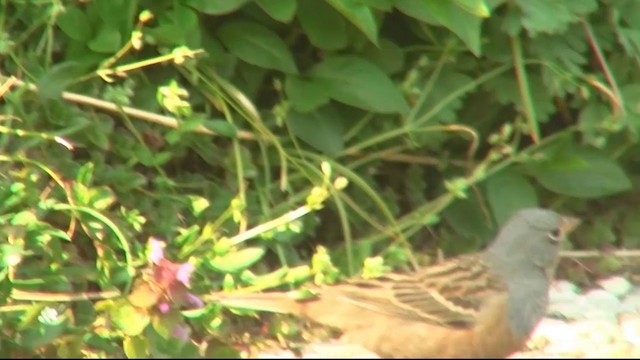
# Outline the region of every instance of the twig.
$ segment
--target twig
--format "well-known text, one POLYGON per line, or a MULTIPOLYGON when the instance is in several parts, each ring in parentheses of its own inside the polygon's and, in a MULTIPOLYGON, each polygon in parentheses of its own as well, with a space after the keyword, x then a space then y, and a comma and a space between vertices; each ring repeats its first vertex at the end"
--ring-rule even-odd
MULTIPOLYGON (((64 100, 82 105, 85 105, 106 111, 116 113, 123 113, 129 116, 154 123, 171 128, 178 128, 179 124, 177 119, 173 117, 161 115, 127 106, 122 106, 115 103, 106 101, 83 95, 66 91, 62 91, 62 97, 64 100)), ((34 84, 28 84, 12 76, 7 79, 0 76, 0 79, 9 81, 13 84, 20 86, 25 86, 30 90, 35 92, 39 91, 34 84)), ((237 134, 238 138, 245 140, 257 140, 256 136, 251 132, 240 130, 237 134)), ((219 135, 203 126, 200 126, 195 129, 196 132, 211 135, 219 135)))
POLYGON ((563 251, 560 253, 560 257, 577 259, 584 258, 595 258, 607 256, 611 256, 619 258, 633 258, 637 257, 640 258, 640 249, 629 250, 623 249, 624 250, 608 251, 586 250, 579 250, 563 251))

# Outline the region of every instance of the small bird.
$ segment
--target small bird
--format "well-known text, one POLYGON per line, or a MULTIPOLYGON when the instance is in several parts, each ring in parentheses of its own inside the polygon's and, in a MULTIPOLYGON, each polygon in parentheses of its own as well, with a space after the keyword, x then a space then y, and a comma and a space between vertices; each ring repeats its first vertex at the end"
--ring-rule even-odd
POLYGON ((273 292, 249 294, 218 293, 210 298, 220 302, 224 306, 245 308, 304 316, 318 323, 341 329, 343 341, 361 346, 384 357, 403 358, 448 357, 469 358, 506 357, 522 348, 533 330, 546 313, 552 273, 557 263, 562 238, 573 230, 580 222, 578 218, 562 215, 548 209, 530 208, 518 211, 500 230, 494 241, 483 252, 454 257, 412 273, 390 273, 374 279, 356 279, 335 285, 324 285, 315 288, 316 296, 302 300, 284 292, 273 292))

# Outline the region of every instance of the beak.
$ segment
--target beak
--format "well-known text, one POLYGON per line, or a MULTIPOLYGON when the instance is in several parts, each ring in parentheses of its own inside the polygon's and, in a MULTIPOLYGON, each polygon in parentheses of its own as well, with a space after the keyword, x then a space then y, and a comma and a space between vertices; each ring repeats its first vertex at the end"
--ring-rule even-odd
POLYGON ((581 222, 582 221, 578 218, 569 216, 563 216, 560 221, 559 230, 563 233, 561 234, 566 235, 573 231, 581 222))

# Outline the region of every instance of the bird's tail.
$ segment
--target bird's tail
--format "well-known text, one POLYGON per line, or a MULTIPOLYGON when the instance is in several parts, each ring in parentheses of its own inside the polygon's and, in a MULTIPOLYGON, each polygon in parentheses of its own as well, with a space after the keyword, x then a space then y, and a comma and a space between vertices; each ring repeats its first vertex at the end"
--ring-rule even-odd
POLYGON ((211 294, 205 298, 210 301, 216 302, 226 307, 260 311, 299 315, 303 315, 304 302, 293 292, 275 292, 271 293, 217 293, 211 294))

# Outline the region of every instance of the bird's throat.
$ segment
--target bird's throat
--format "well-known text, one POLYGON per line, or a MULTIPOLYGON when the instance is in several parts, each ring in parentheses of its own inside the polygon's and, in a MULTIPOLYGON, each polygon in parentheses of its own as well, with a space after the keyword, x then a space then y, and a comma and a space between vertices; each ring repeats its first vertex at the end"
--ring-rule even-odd
POLYGON ((508 307, 508 321, 511 328, 512 332, 516 338, 528 338, 531 333, 547 312, 548 300, 549 282, 546 276, 540 276, 535 279, 528 279, 517 284, 509 284, 508 307))

